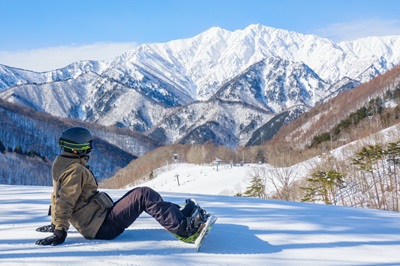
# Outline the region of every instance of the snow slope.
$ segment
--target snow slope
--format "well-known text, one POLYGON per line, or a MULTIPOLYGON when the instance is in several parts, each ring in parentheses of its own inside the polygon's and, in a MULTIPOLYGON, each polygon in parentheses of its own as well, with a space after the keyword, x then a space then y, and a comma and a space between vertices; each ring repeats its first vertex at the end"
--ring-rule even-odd
MULTIPOLYGON (((0 185, 0 265, 7 265, 94 265, 250 265, 254 266, 275 265, 400 265, 400 213, 384 211, 256 199, 219 195, 227 194, 240 184, 244 186, 248 181, 248 177, 258 166, 229 167, 221 165, 218 170, 213 166, 198 166, 179 164, 168 168, 146 184, 160 191, 165 200, 181 203, 188 197, 195 197, 203 207, 219 217, 211 233, 204 243, 202 251, 197 254, 193 245, 178 241, 149 216, 144 214, 118 238, 108 241, 84 239, 74 228, 70 228, 68 238, 63 245, 53 247, 33 245, 37 239, 45 237, 50 234, 35 232, 36 227, 50 223, 46 215, 51 191, 51 187, 10 186, 0 185), (180 179, 180 185, 176 182, 176 173, 180 179)), ((128 189, 106 191, 116 200, 125 193, 128 189)))

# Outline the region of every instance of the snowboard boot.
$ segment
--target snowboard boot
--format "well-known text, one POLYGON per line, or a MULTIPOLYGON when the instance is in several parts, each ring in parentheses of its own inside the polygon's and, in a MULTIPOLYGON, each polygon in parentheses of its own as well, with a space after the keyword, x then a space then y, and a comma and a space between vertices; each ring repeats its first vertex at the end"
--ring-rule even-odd
POLYGON ((187 224, 186 231, 189 237, 177 237, 182 241, 192 243, 194 243, 204 226, 209 216, 209 214, 197 204, 196 200, 192 199, 185 200, 185 205, 181 208, 181 212, 183 213, 186 218, 187 224))
POLYGON ((186 199, 184 205, 180 208, 181 212, 182 213, 184 217, 190 217, 197 205, 198 205, 195 199, 186 199))

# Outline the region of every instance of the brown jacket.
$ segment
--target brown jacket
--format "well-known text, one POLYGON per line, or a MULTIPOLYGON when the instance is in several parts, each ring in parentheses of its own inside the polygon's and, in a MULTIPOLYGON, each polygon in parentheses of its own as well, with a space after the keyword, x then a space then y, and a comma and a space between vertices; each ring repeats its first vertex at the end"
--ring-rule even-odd
POLYGON ((113 206, 112 200, 105 194, 98 192, 98 185, 96 180, 92 173, 85 167, 86 161, 71 153, 63 152, 61 155, 57 156, 52 167, 53 187, 52 200, 52 222, 55 226, 55 229, 63 229, 67 231, 71 223, 85 238, 91 239, 95 237, 98 230, 105 218, 108 210, 113 206))

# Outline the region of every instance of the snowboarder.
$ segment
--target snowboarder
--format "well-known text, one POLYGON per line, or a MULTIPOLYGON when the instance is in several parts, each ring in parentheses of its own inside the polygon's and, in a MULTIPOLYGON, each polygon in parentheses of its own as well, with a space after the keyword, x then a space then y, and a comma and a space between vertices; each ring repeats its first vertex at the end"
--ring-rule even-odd
POLYGON ((37 228, 36 231, 43 232, 53 232, 51 236, 36 241, 36 245, 59 245, 65 241, 70 224, 74 226, 78 232, 88 239, 113 239, 119 235, 135 221, 143 211, 155 218, 162 226, 180 239, 189 239, 196 238, 202 225, 207 219, 207 213, 199 207, 195 200, 187 199, 182 207, 176 204, 163 200, 159 193, 148 187, 140 187, 132 189, 115 203, 106 193, 98 191, 98 184, 95 177, 86 165, 93 147, 93 135, 84 127, 72 127, 63 131, 59 139, 59 144, 61 148, 61 154, 56 157, 52 167, 53 188, 50 211, 52 220, 51 224, 37 228))

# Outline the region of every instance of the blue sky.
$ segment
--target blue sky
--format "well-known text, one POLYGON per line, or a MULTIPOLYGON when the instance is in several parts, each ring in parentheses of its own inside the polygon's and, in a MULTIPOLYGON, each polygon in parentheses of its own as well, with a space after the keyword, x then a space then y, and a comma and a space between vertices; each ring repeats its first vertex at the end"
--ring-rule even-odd
POLYGON ((0 64, 18 67, 38 71, 49 70, 64 66, 75 61, 91 59, 98 60, 110 60, 123 52, 143 43, 166 42, 173 40, 192 37, 214 26, 220 27, 230 31, 241 30, 252 24, 259 24, 306 34, 313 34, 331 39, 336 42, 369 36, 388 35, 400 35, 400 1, 396 0, 244 0, 104 0, 0 0, 1 13, 0 18, 0 64))

